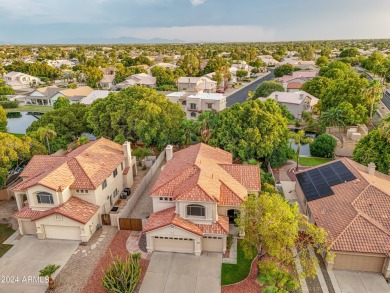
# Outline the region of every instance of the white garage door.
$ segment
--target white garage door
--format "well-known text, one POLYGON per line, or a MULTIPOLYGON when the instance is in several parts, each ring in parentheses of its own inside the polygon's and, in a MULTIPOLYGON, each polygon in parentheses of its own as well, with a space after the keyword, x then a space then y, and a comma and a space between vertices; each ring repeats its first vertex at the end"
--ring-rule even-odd
POLYGON ((81 236, 80 235, 81 231, 79 226, 59 226, 45 225, 44 227, 47 240, 48 239, 55 239, 76 240, 81 240, 81 236))
POLYGON ((219 252, 223 252, 223 242, 222 237, 204 237, 202 241, 202 251, 219 252))
POLYGON ((361 271, 372 272, 381 272, 384 264, 385 257, 371 256, 369 255, 365 256, 357 255, 343 254, 337 253, 334 262, 334 269, 341 269, 361 271))
POLYGON ((153 242, 153 246, 155 251, 177 252, 182 253, 194 253, 194 239, 184 238, 162 237, 154 237, 153 242))
POLYGON ((23 229, 24 233, 27 234, 36 234, 37 230, 35 222, 29 221, 24 221, 24 220, 22 221, 23 229))

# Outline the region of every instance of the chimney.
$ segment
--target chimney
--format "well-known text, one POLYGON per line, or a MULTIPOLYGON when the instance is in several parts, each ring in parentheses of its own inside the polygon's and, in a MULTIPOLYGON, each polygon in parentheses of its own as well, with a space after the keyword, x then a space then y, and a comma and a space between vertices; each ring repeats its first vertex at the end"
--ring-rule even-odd
POLYGON ((166 161, 168 161, 172 159, 173 157, 173 146, 171 145, 167 145, 166 150, 165 148, 166 154, 166 161))
POLYGON ((367 170, 369 175, 374 176, 375 176, 375 172, 376 166, 374 162, 372 162, 368 164, 368 168, 367 170))
POLYGON ((304 98, 304 94, 302 92, 300 95, 300 100, 303 100, 304 98))
POLYGON ((278 94, 275 94, 275 100, 278 101, 278 94))
POLYGON ((131 151, 131 147, 130 142, 126 141, 123 145, 123 151, 125 158, 125 167, 129 167, 131 164, 131 158, 132 160, 131 151))

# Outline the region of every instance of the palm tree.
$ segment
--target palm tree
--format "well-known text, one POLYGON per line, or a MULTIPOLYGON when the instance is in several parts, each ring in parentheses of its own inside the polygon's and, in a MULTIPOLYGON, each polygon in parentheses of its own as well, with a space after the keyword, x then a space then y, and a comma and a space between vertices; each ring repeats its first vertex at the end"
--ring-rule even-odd
POLYGON ((364 91, 364 96, 366 97, 370 104, 370 116, 368 125, 369 129, 372 129, 372 120, 374 108, 374 105, 380 101, 383 96, 383 94, 385 90, 385 86, 378 80, 372 80, 364 91))
POLYGON ((306 135, 304 131, 302 130, 301 130, 296 133, 292 132, 291 131, 290 137, 294 139, 294 143, 297 145, 297 149, 296 156, 297 154, 296 162, 297 162, 296 166, 296 170, 298 170, 299 166, 299 160, 301 144, 305 144, 310 143, 313 141, 313 138, 308 137, 304 136, 306 135))
POLYGON ((340 108, 338 107, 335 107, 331 108, 325 112, 323 112, 320 119, 322 124, 326 126, 345 126, 344 118, 345 118, 340 108))
POLYGON ((191 142, 192 137, 196 136, 199 132, 199 124, 197 121, 191 120, 184 120, 182 124, 182 129, 184 133, 183 136, 183 141, 185 146, 187 147, 191 142))
POLYGON ((39 139, 42 143, 46 143, 48 150, 49 155, 51 153, 49 140, 54 139, 57 135, 57 133, 56 133, 49 124, 48 127, 39 127, 37 131, 37 136, 38 134, 39 139))
POLYGON ((49 289, 53 289, 55 288, 54 279, 53 281, 52 276, 60 267, 60 265, 53 264, 49 264, 51 265, 48 265, 39 271, 39 276, 42 277, 48 277, 49 279, 49 289))
POLYGON ((198 120, 200 124, 200 130, 201 140, 202 142, 207 144, 212 135, 212 131, 216 124, 217 120, 217 115, 215 112, 209 111, 204 111, 198 118, 198 120))

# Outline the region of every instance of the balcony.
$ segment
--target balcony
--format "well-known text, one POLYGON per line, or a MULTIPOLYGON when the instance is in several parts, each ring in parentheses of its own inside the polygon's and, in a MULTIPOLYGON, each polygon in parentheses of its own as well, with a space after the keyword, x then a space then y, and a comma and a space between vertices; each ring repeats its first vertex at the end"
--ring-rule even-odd
POLYGON ((197 108, 187 107, 187 111, 193 112, 197 112, 200 110, 197 108))

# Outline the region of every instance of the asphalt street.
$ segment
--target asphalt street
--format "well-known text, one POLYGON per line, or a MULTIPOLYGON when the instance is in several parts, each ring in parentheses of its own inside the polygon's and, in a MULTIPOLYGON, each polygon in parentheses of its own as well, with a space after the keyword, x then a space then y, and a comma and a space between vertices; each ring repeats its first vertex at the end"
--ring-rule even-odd
POLYGON ((227 107, 229 107, 235 103, 241 103, 245 102, 247 97, 248 91, 255 91, 258 86, 263 82, 269 80, 271 80, 275 78, 273 71, 274 70, 269 70, 271 71, 271 73, 257 80, 251 84, 245 87, 244 87, 231 95, 227 97, 227 107))

